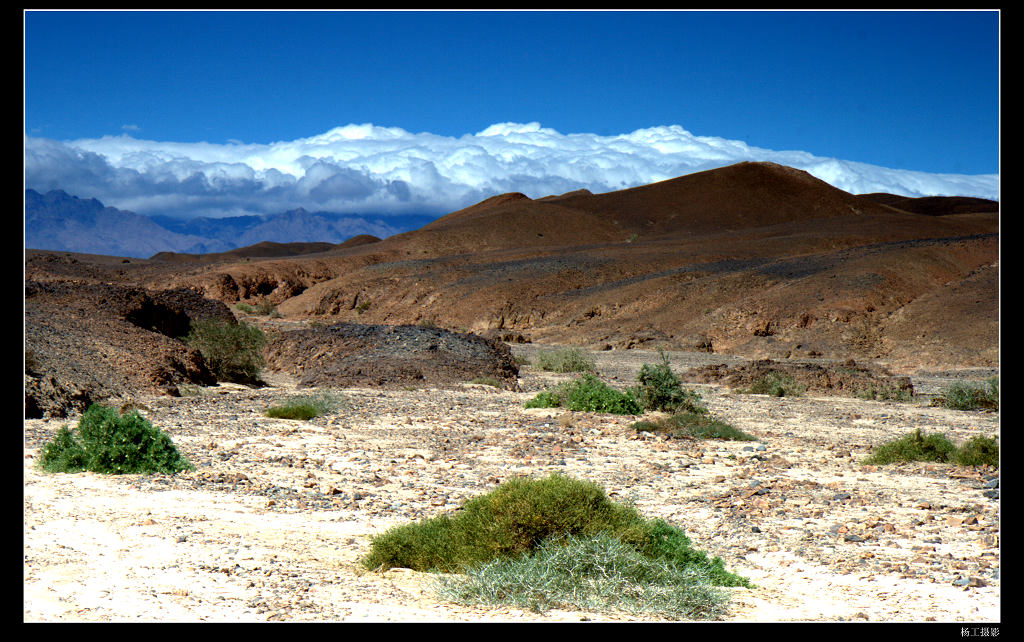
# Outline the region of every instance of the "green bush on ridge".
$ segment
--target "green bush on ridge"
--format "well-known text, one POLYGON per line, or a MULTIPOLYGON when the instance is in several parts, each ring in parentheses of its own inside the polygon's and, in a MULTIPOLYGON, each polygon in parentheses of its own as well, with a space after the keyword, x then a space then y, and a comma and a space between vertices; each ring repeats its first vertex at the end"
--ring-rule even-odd
POLYGON ((748 394, 763 394, 776 397, 793 396, 802 396, 806 391, 806 386, 800 384, 791 376, 782 373, 771 371, 755 380, 747 390, 743 391, 748 394))
POLYGON ((154 426, 136 411, 132 410, 122 415, 112 408, 96 404, 87 409, 81 418, 75 431, 69 430, 66 425, 59 429, 54 439, 43 446, 39 463, 40 469, 53 473, 59 472, 72 473, 87 471, 106 474, 174 474, 195 468, 179 452, 168 435, 154 426))

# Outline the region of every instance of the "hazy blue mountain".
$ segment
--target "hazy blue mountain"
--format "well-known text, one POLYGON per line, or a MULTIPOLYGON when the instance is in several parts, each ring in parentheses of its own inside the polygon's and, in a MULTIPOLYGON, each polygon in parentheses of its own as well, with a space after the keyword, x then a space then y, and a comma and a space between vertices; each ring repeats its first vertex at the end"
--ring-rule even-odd
POLYGON ((368 234, 382 238, 420 227, 435 219, 437 215, 417 214, 383 217, 307 211, 301 208, 278 214, 212 218, 181 219, 163 216, 149 217, 103 205, 97 199, 81 199, 57 189, 43 194, 29 188, 25 193, 25 248, 147 258, 159 252, 194 253, 222 252, 267 241, 281 243, 304 242, 340 243, 360 234, 368 234))
POLYGON ((25 192, 25 248, 144 258, 161 251, 169 250, 178 252, 201 253, 231 249, 212 239, 171 231, 159 225, 146 216, 105 206, 97 199, 81 199, 57 189, 43 194, 30 189, 25 192))
POLYGON ((202 217, 190 219, 154 216, 153 220, 167 229, 182 234, 200 236, 230 243, 235 247, 242 247, 266 241, 282 243, 301 242, 327 242, 337 244, 361 234, 367 234, 382 238, 420 227, 435 219, 436 215, 417 214, 388 216, 386 221, 380 217, 356 214, 340 214, 328 212, 312 212, 299 208, 278 214, 215 218, 202 217))

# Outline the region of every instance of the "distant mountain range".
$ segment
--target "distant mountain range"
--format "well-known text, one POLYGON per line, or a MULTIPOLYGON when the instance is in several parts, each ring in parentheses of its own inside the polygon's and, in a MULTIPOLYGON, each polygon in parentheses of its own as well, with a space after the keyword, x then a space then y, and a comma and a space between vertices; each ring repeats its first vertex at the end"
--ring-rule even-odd
POLYGON ((274 215, 258 215, 218 218, 181 219, 162 216, 150 217, 104 205, 99 200, 78 198, 61 190, 53 190, 43 194, 28 188, 25 193, 25 248, 141 258, 147 258, 162 252, 201 254, 222 252, 266 242, 279 243, 314 242, 337 244, 359 235, 370 235, 383 238, 420 227, 437 217, 424 214, 389 216, 386 221, 379 217, 323 212, 310 212, 301 208, 274 215))

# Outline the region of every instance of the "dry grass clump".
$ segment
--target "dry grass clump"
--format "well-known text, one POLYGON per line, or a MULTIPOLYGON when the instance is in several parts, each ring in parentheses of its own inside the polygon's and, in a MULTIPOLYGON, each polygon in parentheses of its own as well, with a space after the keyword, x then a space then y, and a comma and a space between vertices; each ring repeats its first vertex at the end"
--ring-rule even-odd
POLYGON ((265 415, 271 418, 281 418, 307 421, 318 416, 335 412, 343 405, 342 401, 328 391, 321 391, 290 400, 286 403, 273 406, 266 410, 265 415))

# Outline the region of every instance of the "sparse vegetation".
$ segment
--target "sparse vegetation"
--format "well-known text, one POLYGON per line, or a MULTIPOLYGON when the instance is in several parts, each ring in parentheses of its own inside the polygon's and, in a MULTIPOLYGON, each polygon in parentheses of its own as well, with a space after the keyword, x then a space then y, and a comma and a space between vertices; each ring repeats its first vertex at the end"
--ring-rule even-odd
POLYGON ((635 422, 632 426, 637 432, 650 432, 668 435, 674 438, 699 439, 715 439, 745 441, 756 441, 756 438, 740 430, 729 424, 714 418, 705 413, 684 412, 660 418, 635 422))
POLYGON ((397 526, 371 539, 371 552, 361 561, 366 569, 408 568, 421 571, 467 574, 465 579, 441 580, 441 591, 455 600, 518 604, 521 598, 538 611, 552 606, 577 604, 574 600, 589 600, 584 608, 642 608, 685 617, 710 617, 724 601, 725 594, 708 590, 716 586, 752 586, 749 580, 726 570, 723 561, 693 548, 684 531, 661 520, 647 520, 632 507, 611 501, 597 484, 556 475, 540 479, 517 478, 505 482, 489 493, 464 502, 459 511, 414 523, 397 526), (515 589, 530 586, 527 593, 515 589))
POLYGON ((258 383, 260 373, 265 364, 261 351, 267 343, 267 338, 259 328, 242 322, 235 324, 221 320, 192 321, 190 334, 185 339, 187 344, 199 350, 206 364, 219 380, 243 383, 258 383))
POLYGON ((85 471, 107 474, 173 474, 195 468, 179 452, 168 435, 154 426, 134 409, 122 415, 111 407, 95 404, 88 408, 79 421, 75 431, 70 431, 66 425, 59 429, 54 439, 42 447, 39 468, 52 473, 75 473, 85 471))
POLYGON ((855 397, 861 399, 881 401, 910 402, 914 397, 912 389, 906 389, 893 386, 885 386, 875 387, 873 386, 859 390, 855 393, 855 397))
POLYGON ((497 388, 503 388, 504 386, 500 380, 494 377, 488 376, 481 377, 476 377, 469 382, 473 384, 478 384, 491 386, 497 388))
POLYGON ((644 364, 641 368, 637 377, 638 385, 633 390, 633 395, 643 409, 671 412, 684 412, 702 414, 708 412, 697 392, 682 388, 682 381, 671 369, 668 358, 663 351, 659 351, 662 362, 654 365, 644 364))
POLYGON ((962 466, 969 466, 986 465, 999 468, 999 446, 997 441, 992 437, 981 435, 976 435, 960 446, 952 455, 952 462, 962 466))
POLYGON ((614 389, 598 379, 595 375, 589 373, 571 382, 567 382, 540 393, 526 403, 525 408, 565 408, 572 411, 577 411, 619 414, 640 414, 643 410, 632 394, 614 389))
POLYGON ((752 383, 750 387, 743 392, 750 394, 764 394, 776 397, 791 396, 802 396, 806 391, 806 386, 800 384, 792 377, 782 373, 774 372, 770 372, 762 376, 752 383))
POLYGON ((543 350, 537 353, 537 364, 541 369, 560 373, 583 372, 593 372, 596 368, 594 361, 581 349, 569 347, 556 350, 543 350))
POLYGON ((981 384, 977 383, 956 382, 947 387, 940 396, 933 400, 933 405, 938 405, 957 410, 999 410, 999 377, 991 377, 981 384))
POLYGON ((436 590, 440 598, 463 604, 508 605, 540 612, 555 608, 601 611, 624 611, 629 613, 661 616, 671 619, 718 619, 729 597, 725 591, 715 586, 706 572, 698 569, 682 569, 667 560, 649 558, 605 532, 588 536, 570 536, 542 541, 532 553, 509 559, 500 558, 469 570, 463 576, 439 578, 436 590))
POLYGON ((282 316, 273 304, 267 301, 262 301, 255 306, 243 302, 236 304, 235 308, 239 311, 248 314, 253 314, 275 318, 279 318, 282 316))
POLYGON ((918 428, 915 432, 893 441, 887 442, 873 449, 871 454, 863 463, 871 465, 883 465, 898 462, 910 462, 919 461, 928 462, 953 463, 964 466, 985 464, 998 468, 998 444, 993 438, 981 436, 974 437, 959 448, 943 435, 938 433, 923 435, 918 428))
POLYGON ((270 407, 264 414, 268 417, 307 421, 318 416, 334 412, 344 404, 337 398, 326 390, 290 400, 286 403, 270 407))

